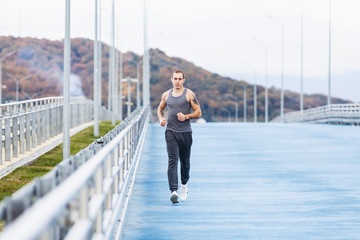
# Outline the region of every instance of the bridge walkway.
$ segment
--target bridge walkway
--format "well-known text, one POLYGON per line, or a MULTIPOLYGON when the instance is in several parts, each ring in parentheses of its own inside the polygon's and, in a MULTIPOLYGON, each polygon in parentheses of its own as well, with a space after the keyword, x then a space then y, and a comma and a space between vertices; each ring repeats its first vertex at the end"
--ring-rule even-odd
POLYGON ((325 125, 241 123, 209 123, 207 124, 193 124, 193 142, 189 188, 189 195, 187 201, 174 205, 169 200, 169 193, 167 179, 167 159, 163 128, 154 123, 150 125, 137 172, 134 188, 123 230, 122 239, 359 239, 360 233, 360 127, 325 125))

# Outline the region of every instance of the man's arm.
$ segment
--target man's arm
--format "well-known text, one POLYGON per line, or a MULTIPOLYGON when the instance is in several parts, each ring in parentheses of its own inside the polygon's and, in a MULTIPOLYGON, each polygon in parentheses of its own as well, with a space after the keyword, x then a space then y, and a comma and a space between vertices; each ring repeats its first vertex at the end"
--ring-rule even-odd
POLYGON ((194 93, 190 90, 188 90, 187 95, 188 96, 186 96, 190 103, 193 110, 193 112, 185 115, 181 113, 178 113, 178 120, 180 121, 184 121, 187 119, 198 118, 202 116, 202 113, 200 105, 196 97, 195 93, 194 93))
POLYGON ((158 107, 157 113, 159 120, 161 126, 165 126, 166 122, 166 120, 164 116, 164 111, 166 107, 166 104, 167 92, 166 92, 162 95, 160 103, 158 107))

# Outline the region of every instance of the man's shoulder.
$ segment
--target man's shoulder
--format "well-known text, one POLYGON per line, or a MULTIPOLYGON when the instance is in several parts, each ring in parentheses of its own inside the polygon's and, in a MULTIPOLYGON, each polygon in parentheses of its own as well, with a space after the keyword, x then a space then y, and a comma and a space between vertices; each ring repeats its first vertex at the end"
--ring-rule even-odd
POLYGON ((187 88, 187 94, 191 94, 190 95, 194 94, 194 93, 191 89, 187 88))
POLYGON ((167 98, 169 95, 169 90, 165 91, 162 95, 162 98, 167 98))

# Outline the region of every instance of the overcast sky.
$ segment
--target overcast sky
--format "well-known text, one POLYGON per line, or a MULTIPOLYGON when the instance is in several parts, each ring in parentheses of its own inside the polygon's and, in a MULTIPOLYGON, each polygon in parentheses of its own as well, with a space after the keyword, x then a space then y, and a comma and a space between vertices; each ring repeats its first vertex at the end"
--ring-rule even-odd
MULTIPOLYGON (((284 88, 300 92, 300 23, 301 4, 303 12, 304 61, 303 70, 305 93, 328 93, 329 53, 329 0, 195 0, 149 0, 149 31, 150 47, 162 49, 166 54, 183 58, 209 71, 237 79, 244 79, 253 84, 256 72, 256 83, 265 85, 265 49, 260 43, 250 38, 254 37, 264 42, 268 50, 268 78, 269 86, 281 87, 281 25, 267 17, 268 15, 279 20, 284 27, 284 88)), ((331 0, 332 29, 331 65, 332 95, 354 101, 360 102, 360 28, 359 0, 331 0)), ((64 39, 65 0, 55 0, 51 1, 41 0, 0 0, 0 35, 26 36, 53 39, 64 39)), ((116 6, 118 38, 117 44, 122 51, 131 51, 143 55, 143 0, 116 0, 116 6)), ((77 0, 71 2, 71 37, 83 37, 94 39, 94 0, 77 0)), ((109 44, 110 37, 110 18, 111 0, 102 0, 102 39, 109 44)))

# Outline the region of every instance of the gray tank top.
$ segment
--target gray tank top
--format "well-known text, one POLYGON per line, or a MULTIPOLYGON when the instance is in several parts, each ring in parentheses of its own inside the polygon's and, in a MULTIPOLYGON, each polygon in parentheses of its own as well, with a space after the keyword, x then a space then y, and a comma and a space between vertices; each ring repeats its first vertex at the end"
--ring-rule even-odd
POLYGON ((169 95, 166 101, 168 112, 167 129, 176 132, 190 132, 192 131, 190 123, 190 120, 188 119, 184 121, 179 121, 177 117, 177 113, 189 114, 191 110, 191 106, 190 102, 188 102, 186 98, 187 88, 185 88, 183 93, 181 96, 177 97, 173 97, 172 94, 172 90, 173 89, 169 90, 169 95))

